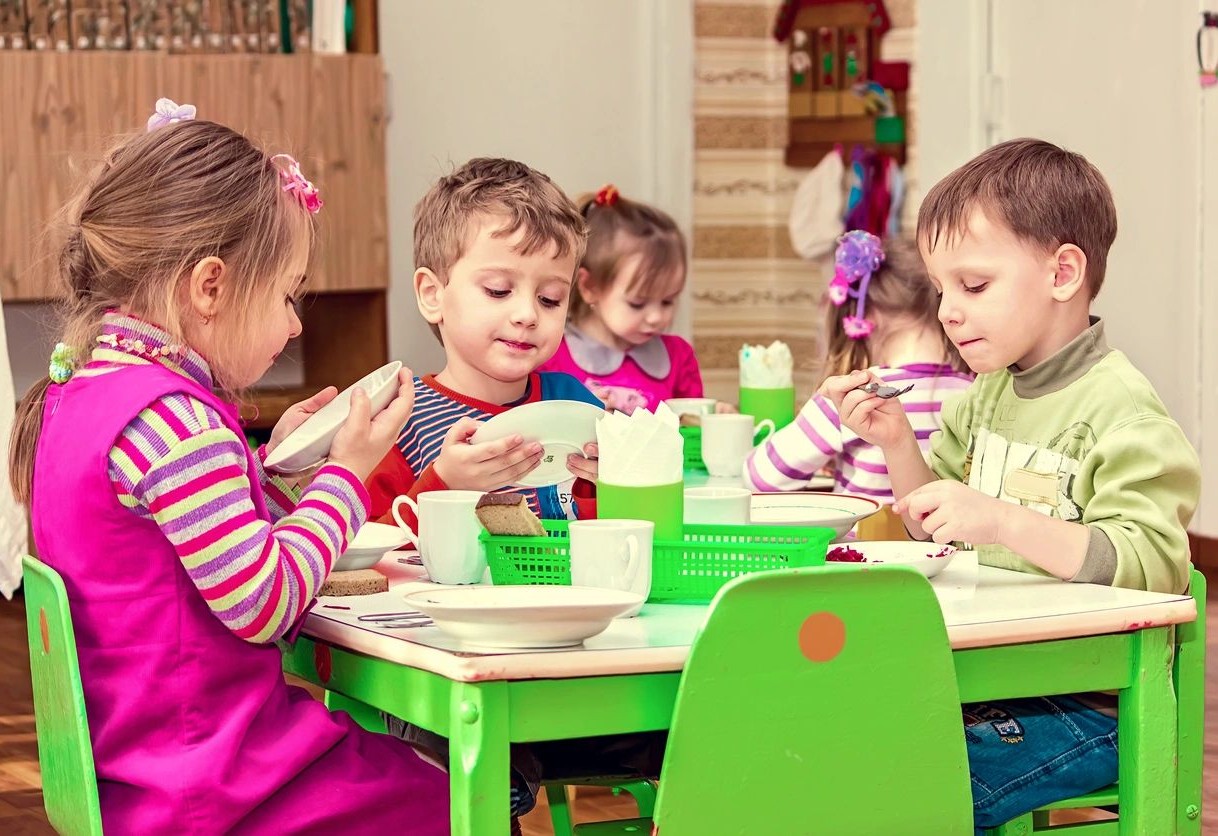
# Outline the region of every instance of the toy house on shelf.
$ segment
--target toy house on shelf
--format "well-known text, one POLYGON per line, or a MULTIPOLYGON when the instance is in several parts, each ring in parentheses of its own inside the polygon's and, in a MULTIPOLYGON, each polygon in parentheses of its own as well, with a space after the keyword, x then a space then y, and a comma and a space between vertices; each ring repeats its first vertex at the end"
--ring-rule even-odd
POLYGON ((883 0, 785 0, 779 10, 773 33, 777 40, 788 45, 788 143, 785 155, 786 165, 798 167, 813 166, 835 146, 861 145, 904 162, 906 101, 909 85, 909 64, 879 61, 881 37, 892 27, 883 0))

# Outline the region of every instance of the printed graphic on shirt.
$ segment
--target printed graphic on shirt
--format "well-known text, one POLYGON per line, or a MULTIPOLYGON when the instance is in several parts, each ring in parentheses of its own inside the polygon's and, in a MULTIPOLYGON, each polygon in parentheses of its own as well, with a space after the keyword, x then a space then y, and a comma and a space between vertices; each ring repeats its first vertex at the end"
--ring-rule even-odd
POLYGON ((1081 508, 1071 495, 1082 461, 1094 446, 1096 439, 1093 429, 1083 421, 1070 426, 1052 440, 1047 447, 1012 441, 986 428, 978 429, 971 439, 963 470, 964 481, 970 486, 988 495, 1009 501, 1067 521, 1078 521, 1081 517, 1081 508))

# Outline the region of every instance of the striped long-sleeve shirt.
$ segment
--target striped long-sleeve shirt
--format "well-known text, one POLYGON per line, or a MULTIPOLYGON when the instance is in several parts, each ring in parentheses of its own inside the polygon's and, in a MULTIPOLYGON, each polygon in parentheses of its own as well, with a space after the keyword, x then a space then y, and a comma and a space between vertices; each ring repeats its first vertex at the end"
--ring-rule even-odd
MULTIPOLYGON (((744 474, 745 483, 759 491, 797 490, 805 486, 811 477, 828 464, 835 465, 835 489, 870 496, 884 502, 893 502, 893 496, 885 460, 879 448, 867 442, 842 425, 837 410, 828 399, 815 395, 805 404, 793 423, 773 434, 753 451, 746 460, 744 474)), ((928 452, 930 436, 941 427, 940 413, 946 398, 967 388, 972 377, 941 364, 911 364, 899 367, 872 367, 872 371, 889 384, 904 387, 912 383, 914 388, 900 397, 923 453, 928 452)))
MULTIPOLYGON (((191 580, 216 616, 238 636, 252 643, 270 642, 285 634, 312 601, 338 555, 367 517, 368 494, 356 476, 341 466, 323 466, 297 501, 289 485, 266 474, 257 455, 254 473, 250 472, 243 439, 232 433, 213 409, 187 394, 172 394, 149 404, 124 430, 109 454, 109 475, 119 502, 134 514, 154 520, 175 549, 191 580), (259 519, 252 501, 252 482, 261 483, 272 522, 259 519)), ((170 337, 159 328, 132 317, 110 314, 104 323, 103 338, 114 335, 120 347, 100 343, 77 376, 105 375, 127 364, 153 362, 122 350, 123 341, 140 340, 148 351, 166 344, 170 337)), ((213 385, 210 370, 201 356, 189 350, 181 359, 156 361, 210 389, 213 385)))

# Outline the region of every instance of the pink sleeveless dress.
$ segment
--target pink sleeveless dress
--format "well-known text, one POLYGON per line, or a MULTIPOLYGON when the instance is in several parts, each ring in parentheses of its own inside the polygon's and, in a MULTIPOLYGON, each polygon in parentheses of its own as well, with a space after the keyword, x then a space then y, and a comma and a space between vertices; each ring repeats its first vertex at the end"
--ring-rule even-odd
MULTIPOLYGON (((147 405, 164 395, 183 391, 218 410, 230 430, 242 437, 234 409, 191 380, 155 364, 134 366, 49 387, 35 466, 32 515, 38 555, 63 576, 71 605, 99 787, 103 826, 107 833, 241 833, 448 834, 448 776, 396 739, 363 731, 344 713, 332 713, 302 690, 285 684, 277 647, 248 644, 229 631, 208 608, 170 544, 151 519, 142 519, 120 505, 108 476, 108 454, 126 425, 147 405)), ((259 515, 270 520, 259 485, 253 484, 253 501, 259 515)))

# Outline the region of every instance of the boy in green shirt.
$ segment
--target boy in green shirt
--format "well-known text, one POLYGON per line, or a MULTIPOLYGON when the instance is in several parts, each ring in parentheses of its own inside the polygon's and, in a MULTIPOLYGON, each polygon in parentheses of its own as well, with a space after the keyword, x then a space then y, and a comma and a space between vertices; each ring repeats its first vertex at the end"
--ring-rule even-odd
MULTIPOLYGON (((866 371, 827 379, 821 391, 838 406, 843 424, 883 450, 897 503, 909 531, 921 540, 972 542, 986 565, 1050 575, 1066 580, 1168 592, 1184 592, 1190 567, 1186 528, 1198 501, 1201 470, 1194 450, 1145 377, 1121 353, 1108 347, 1100 320, 1090 315, 1090 304, 1100 289, 1116 227, 1116 210, 1105 178, 1085 158, 1043 141, 1022 138, 992 147, 947 176, 929 192, 919 212, 916 236, 932 282, 941 296, 939 319, 977 378, 970 388, 943 409, 943 431, 933 436, 929 462, 923 459, 899 399, 884 400, 855 388, 871 379, 866 371)), ((964 707, 977 827, 993 827, 1052 801, 1100 788, 1117 779, 1116 724, 1111 708, 1086 695, 996 702, 964 707)))

